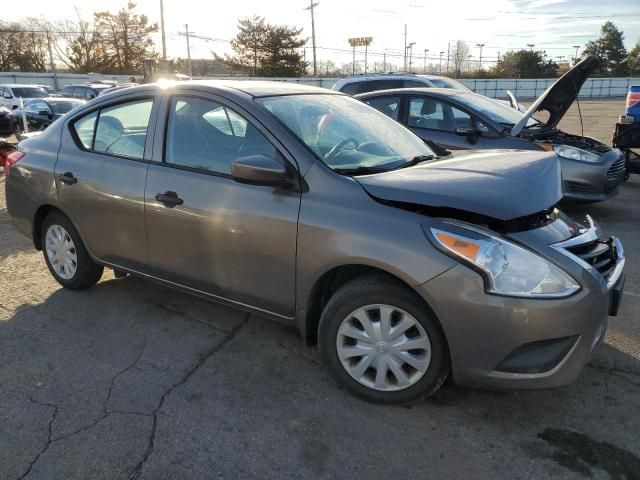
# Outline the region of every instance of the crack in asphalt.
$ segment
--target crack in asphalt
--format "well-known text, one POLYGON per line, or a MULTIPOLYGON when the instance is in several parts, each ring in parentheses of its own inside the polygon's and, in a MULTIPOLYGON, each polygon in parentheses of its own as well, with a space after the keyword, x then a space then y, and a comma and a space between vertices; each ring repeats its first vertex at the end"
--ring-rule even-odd
POLYGON ((588 364, 588 367, 603 371, 634 376, 640 376, 640 372, 629 370, 622 369, 616 366, 614 361, 614 367, 607 367, 599 365, 592 364, 588 364))
POLYGON ((33 467, 40 457, 48 449, 52 442, 52 427, 58 413, 58 408, 56 405, 44 402, 40 402, 34 399, 29 396, 26 396, 30 401, 35 404, 48 407, 53 409, 53 413, 48 423, 48 432, 47 441, 44 446, 40 451, 29 464, 27 468, 23 474, 17 479, 19 480, 24 479, 31 471, 33 467))
POLYGON ((90 424, 64 435, 53 438, 53 424, 58 413, 58 409, 57 405, 49 403, 37 401, 27 395, 27 397, 32 403, 53 408, 54 411, 48 425, 48 434, 47 441, 41 450, 29 464, 24 474, 20 476, 17 480, 24 479, 31 471, 39 459, 50 447, 54 443, 71 437, 78 434, 89 430, 113 414, 121 414, 142 415, 151 416, 151 414, 146 414, 142 412, 126 412, 114 410, 112 411, 108 409, 108 403, 111 397, 114 384, 117 378, 136 366, 145 350, 147 342, 146 336, 142 346, 135 360, 125 368, 117 372, 111 379, 106 397, 103 402, 103 415, 90 424))
POLYGON ((151 305, 157 307, 170 313, 175 314, 190 321, 192 321, 211 328, 222 334, 228 335, 230 332, 229 330, 225 330, 218 326, 213 324, 208 323, 197 318, 187 313, 186 311, 171 307, 167 305, 161 303, 153 302, 147 302, 151 305))
POLYGON ((155 441, 158 423, 158 413, 163 406, 166 399, 175 389, 184 384, 211 358, 227 345, 248 322, 251 315, 247 313, 243 322, 233 328, 230 332, 226 332, 226 337, 202 355, 198 360, 181 378, 165 391, 161 397, 157 406, 152 413, 153 417, 153 421, 151 431, 149 436, 147 448, 144 453, 142 459, 129 471, 129 480, 136 480, 140 478, 145 464, 153 452, 155 445, 155 441))

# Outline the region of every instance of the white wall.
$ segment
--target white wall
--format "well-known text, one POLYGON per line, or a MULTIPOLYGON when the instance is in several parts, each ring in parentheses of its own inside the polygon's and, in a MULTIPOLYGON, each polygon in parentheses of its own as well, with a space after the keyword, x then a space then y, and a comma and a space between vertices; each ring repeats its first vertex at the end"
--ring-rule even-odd
MULTIPOLYGON (((506 99, 506 91, 511 90, 518 99, 529 99, 538 97, 555 79, 461 79, 460 81, 478 93, 494 98, 506 99)), ((626 96, 629 85, 640 85, 640 78, 593 78, 587 80, 580 92, 580 96, 585 98, 626 96)), ((7 83, 31 83, 46 84, 54 86, 54 74, 47 73, 0 72, 0 84, 7 83)), ((121 82, 129 82, 130 76, 124 75, 79 74, 57 73, 58 88, 74 83, 81 83, 99 80, 113 80, 121 82)), ((312 85, 327 88, 331 88, 338 78, 321 78, 303 77, 299 78, 237 77, 207 77, 212 78, 243 80, 261 80, 280 81, 312 85)), ((193 77, 199 79, 204 77, 193 77)))

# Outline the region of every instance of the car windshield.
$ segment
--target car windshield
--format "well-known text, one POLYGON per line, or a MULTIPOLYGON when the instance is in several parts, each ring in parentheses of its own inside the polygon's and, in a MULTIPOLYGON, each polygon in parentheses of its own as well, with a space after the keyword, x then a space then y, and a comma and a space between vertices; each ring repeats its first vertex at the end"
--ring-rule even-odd
POLYGON ((83 104, 84 103, 80 101, 68 100, 62 101, 50 101, 50 103, 54 113, 59 114, 63 114, 67 113, 74 108, 83 104))
POLYGON ((449 88, 462 90, 471 92, 471 90, 462 83, 452 79, 444 78, 429 78, 429 81, 435 86, 439 88, 449 88))
MULTIPOLYGON (((521 111, 479 94, 467 93, 456 94, 455 99, 472 109, 477 111, 484 115, 493 121, 507 127, 512 127, 521 120, 524 115, 521 111)), ((527 127, 534 126, 540 122, 531 117, 526 124, 527 127)))
POLYGON ((299 138, 316 156, 332 169, 341 173, 371 173, 390 170, 431 158, 435 154, 420 138, 381 112, 359 101, 347 96, 328 94, 305 94, 303 95, 287 95, 257 99, 261 104, 299 138))
POLYGON ((43 88, 39 87, 12 87, 12 90, 15 97, 20 98, 18 97, 27 98, 42 98, 50 96, 43 88))

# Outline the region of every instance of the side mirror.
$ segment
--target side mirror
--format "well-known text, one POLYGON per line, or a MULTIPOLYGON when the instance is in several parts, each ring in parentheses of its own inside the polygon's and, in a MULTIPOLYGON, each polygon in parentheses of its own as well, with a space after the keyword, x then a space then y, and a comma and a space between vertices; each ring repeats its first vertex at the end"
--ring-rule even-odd
POLYGON ((18 105, 13 105, 12 108, 12 110, 17 110, 19 108, 18 105))
POLYGON ((38 113, 38 115, 45 116, 49 116, 50 114, 51 113, 47 110, 39 110, 38 113))
POLYGON ((288 187, 293 183, 287 170, 282 164, 275 159, 264 155, 252 155, 237 159, 232 162, 231 174, 233 179, 240 183, 278 187, 288 187))
POLYGON ((474 128, 470 128, 456 128, 456 135, 467 137, 468 144, 475 145, 478 141, 478 130, 474 128))

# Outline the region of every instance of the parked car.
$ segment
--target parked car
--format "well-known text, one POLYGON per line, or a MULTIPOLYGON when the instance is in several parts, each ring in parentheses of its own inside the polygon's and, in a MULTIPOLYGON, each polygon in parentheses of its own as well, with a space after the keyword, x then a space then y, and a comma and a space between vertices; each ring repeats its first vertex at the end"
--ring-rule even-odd
POLYGON ((73 98, 86 100, 90 100, 97 97, 102 91, 113 87, 113 84, 103 83, 93 83, 91 84, 80 84, 68 85, 62 88, 59 93, 60 96, 68 98, 73 98))
POLYGON ((615 316, 622 292, 624 257, 621 241, 605 235, 591 219, 583 227, 554 208, 562 196, 559 163, 553 153, 502 151, 456 153, 438 160, 424 141, 397 122, 354 98, 324 89, 280 82, 206 81, 132 87, 92 101, 52 125, 39 136, 22 142, 11 158, 6 180, 7 210, 16 228, 42 250, 51 275, 64 287, 79 290, 94 286, 106 267, 134 275, 297 326, 308 343, 318 342, 323 358, 338 382, 350 391, 374 402, 405 403, 433 393, 450 374, 457 383, 518 388, 554 387, 574 381, 605 334, 608 313, 615 316))
POLYGON ((470 92, 473 91, 457 80, 442 76, 421 74, 373 74, 371 75, 358 75, 338 80, 332 88, 337 91, 351 95, 366 93, 379 90, 384 90, 402 88, 415 88, 426 87, 447 88, 461 90, 470 92))
POLYGON ((33 98, 44 98, 50 95, 41 87, 33 85, 9 84, 4 85, 0 85, 0 105, 10 110, 16 109, 20 107, 20 99, 26 100, 33 98))
POLYGON ((493 149, 500 148, 553 151, 561 158, 564 195, 566 199, 595 202, 605 200, 617 194, 619 184, 624 180, 625 160, 621 152, 594 138, 569 134, 557 128, 558 124, 576 98, 581 86, 598 65, 598 57, 592 56, 586 58, 554 83, 523 113, 490 100, 478 94, 447 89, 407 89, 363 94, 356 97, 404 124, 419 136, 437 143, 448 149, 493 149), (533 116, 538 111, 545 111, 549 113, 547 121, 536 120, 533 116))
POLYGON ((13 144, 11 144, 4 139, 0 138, 0 165, 3 169, 8 168, 5 166, 9 164, 8 156, 16 150, 16 146, 13 144))
MULTIPOLYGON (((75 108, 82 105, 87 102, 78 99, 59 97, 53 97, 49 98, 33 99, 24 103, 24 112, 29 130, 43 130, 55 121, 75 108)), ((12 132, 18 137, 24 132, 23 119, 23 114, 21 109, 15 109, 11 115, 12 123, 12 132)))
POLYGON ((99 96, 105 95, 114 91, 120 90, 126 88, 139 85, 138 83, 121 83, 123 84, 118 84, 105 89, 101 90, 98 95, 99 96))
POLYGON ((45 84, 38 84, 35 86, 40 87, 46 91, 49 95, 49 96, 53 96, 57 94, 57 90, 52 86, 45 84))
POLYGON ((5 107, 0 105, 0 133, 9 134, 12 132, 12 120, 11 111, 5 107))

